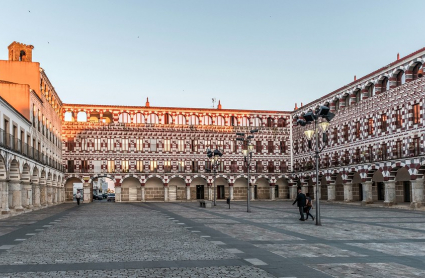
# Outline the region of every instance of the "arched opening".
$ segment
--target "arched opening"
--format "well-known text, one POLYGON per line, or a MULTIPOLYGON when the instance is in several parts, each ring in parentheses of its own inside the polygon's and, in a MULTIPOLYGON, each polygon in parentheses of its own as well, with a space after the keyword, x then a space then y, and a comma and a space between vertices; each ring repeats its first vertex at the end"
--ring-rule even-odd
POLYGON ((218 200, 227 198, 227 196, 230 196, 229 191, 229 185, 227 179, 226 179, 222 177, 218 177, 220 178, 215 178, 214 185, 215 183, 216 197, 218 200))
POLYGON ((420 77, 418 74, 419 71, 422 65, 421 63, 417 63, 413 66, 412 71, 412 80, 415 80, 420 77))
POLYGON ((233 194, 234 200, 246 200, 247 196, 247 179, 244 177, 240 177, 236 179, 233 186, 233 194))
POLYGON ((77 113, 77 122, 87 122, 87 113, 83 111, 81 111, 77 113))
POLYGON ((224 126, 225 124, 225 120, 223 116, 218 115, 216 119, 216 125, 219 126, 224 126))
POLYGON ((133 177, 127 177, 122 181, 121 186, 121 201, 124 202, 133 202, 142 201, 141 185, 139 180, 137 178, 133 177))
POLYGON ((373 184, 372 188, 373 192, 372 191, 373 201, 377 200, 378 201, 384 201, 385 199, 385 191, 384 178, 381 171, 380 170, 376 170, 373 174, 372 179, 373 184))
POLYGON ((203 124, 206 125, 211 125, 213 124, 212 119, 212 117, 208 115, 204 115, 203 120, 203 124))
POLYGON ((124 112, 125 113, 121 113, 119 116, 118 122, 121 123, 131 123, 131 117, 128 113, 124 112))
POLYGON ((31 177, 31 182, 35 183, 39 183, 39 171, 37 167, 34 167, 33 170, 31 177))
POLYGON ((279 118, 278 121, 278 127, 286 127, 286 120, 283 118, 279 118))
POLYGON ((354 92, 355 98, 355 102, 358 103, 362 100, 361 91, 360 89, 356 89, 354 92))
POLYGON ((270 185, 268 179, 262 177, 262 178, 257 179, 255 184, 254 187, 254 199, 270 199, 270 185))
POLYGON ((175 177, 171 179, 170 180, 168 184, 168 201, 185 200, 186 198, 186 185, 184 180, 180 177, 175 177))
POLYGON ((380 84, 381 86, 381 93, 388 91, 390 87, 389 85, 389 81, 388 77, 384 77, 381 82, 380 84))
POLYGON ((339 174, 336 176, 335 185, 335 200, 338 201, 344 201, 344 189, 342 176, 343 175, 339 174))
POLYGON ((353 175, 352 184, 352 188, 353 200, 356 201, 363 201, 363 193, 362 180, 360 174, 357 172, 356 171, 353 175))
POLYGON ((238 122, 237 117, 232 115, 231 117, 230 115, 230 126, 238 126, 238 122))
MULTIPOLYGON (((108 194, 114 194, 115 192, 115 180, 112 179, 108 177, 97 177, 95 176, 92 180, 92 191, 93 199, 100 200, 107 198, 108 198, 108 194)), ((110 201, 110 199, 107 200, 110 201)))
POLYGON ((73 113, 69 111, 67 112, 65 112, 64 117, 64 121, 66 122, 70 122, 74 121, 73 117, 73 113))
POLYGON ((244 115, 241 119, 241 126, 250 126, 249 122, 249 118, 245 116, 244 115))
POLYGON ((13 159, 10 165, 10 180, 16 180, 16 181, 20 180, 19 166, 19 162, 15 159, 13 159))
POLYGON ((190 185, 190 189, 191 199, 193 198, 200 199, 205 199, 206 196, 208 196, 207 193, 207 180, 201 177, 195 177, 197 178, 193 179, 190 185))
POLYGON ((321 194, 320 199, 324 200, 328 200, 328 190, 327 185, 328 187, 327 181, 325 176, 319 176, 321 190, 321 194))
POLYGON ((396 183, 396 202, 398 203, 407 202, 411 202, 412 198, 411 181, 410 183, 411 177, 407 168, 403 167, 399 169, 398 168, 395 179, 396 183))
POLYGON ((153 113, 149 115, 146 120, 146 123, 151 124, 158 124, 159 122, 159 117, 155 114, 153 113))
POLYGON ((263 126, 262 125, 262 121, 259 117, 255 117, 253 120, 253 122, 252 126, 257 127, 263 126))
POLYGON ((74 177, 70 177, 72 178, 68 178, 65 183, 65 201, 67 202, 71 202, 75 201, 76 202, 75 195, 79 189, 80 192, 82 197, 81 199, 82 201, 84 197, 83 190, 83 183, 81 179, 74 177))
POLYGON ((172 124, 173 122, 172 116, 168 113, 165 113, 164 116, 164 124, 172 124))
POLYGON ((163 201, 164 199, 164 185, 161 179, 160 179, 156 177, 149 177, 145 184, 145 200, 148 201, 163 201))
POLYGON ((100 120, 100 113, 98 112, 91 112, 90 115, 89 122, 96 123, 98 123, 100 120))
POLYGON ((187 124, 192 125, 199 125, 199 118, 195 115, 191 115, 189 118, 189 123, 187 124))
POLYGON ((144 124, 145 122, 145 118, 143 114, 141 113, 136 113, 133 118, 133 123, 140 124, 144 124))
POLYGON ((23 167, 22 173, 21 176, 21 181, 28 182, 30 182, 30 176, 31 178, 30 171, 30 167, 26 162, 23 167))
POLYGON ((26 54, 24 50, 21 50, 20 52, 19 61, 23 61, 25 58, 26 54))
POLYGON ((267 120, 267 125, 265 126, 269 127, 273 127, 274 119, 272 117, 268 117, 267 120))
POLYGON ((290 199, 289 192, 289 184, 287 179, 283 177, 282 178, 278 178, 276 181, 276 188, 274 189, 278 191, 277 192, 275 191, 275 198, 278 199, 290 199))
POLYGON ((0 179, 6 179, 6 173, 7 175, 6 171, 5 162, 2 156, 0 154, 0 179))
POLYGON ((183 115, 177 115, 176 118, 176 124, 179 125, 185 125, 187 124, 186 119, 187 118, 183 115))
POLYGON ((369 97, 373 97, 375 94, 375 88, 374 84, 370 84, 367 86, 368 96, 369 97))
POLYGON ((106 124, 112 123, 113 121, 113 117, 111 112, 107 111, 108 112, 103 112, 103 117, 101 118, 101 122, 102 122, 106 124))
POLYGON ((401 85, 405 83, 405 72, 402 70, 401 70, 397 72, 395 76, 395 87, 401 86, 401 85))

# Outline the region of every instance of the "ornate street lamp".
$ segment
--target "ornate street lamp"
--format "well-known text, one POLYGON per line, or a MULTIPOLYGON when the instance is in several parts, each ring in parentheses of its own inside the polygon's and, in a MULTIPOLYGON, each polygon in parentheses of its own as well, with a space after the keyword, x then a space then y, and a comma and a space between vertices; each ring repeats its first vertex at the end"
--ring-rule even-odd
POLYGON ((250 190, 249 173, 252 159, 252 155, 254 148, 255 147, 251 144, 251 140, 252 138, 253 140, 254 136, 253 134, 258 132, 258 128, 250 131, 251 135, 245 136, 245 133, 236 133, 237 137, 236 140, 244 142, 242 144, 242 146, 246 145, 248 149, 244 149, 243 148, 242 153, 244 157, 244 163, 247 168, 247 212, 251 212, 250 205, 250 190))
POLYGON ((211 164, 214 176, 213 184, 214 198, 213 204, 216 206, 216 195, 215 180, 215 176, 217 172, 217 168, 220 164, 219 158, 220 160, 220 158, 223 154, 217 149, 213 151, 212 152, 209 148, 207 151, 207 157, 211 160, 211 164))
POLYGON ((304 133, 308 141, 308 145, 309 149, 312 149, 312 140, 315 134, 315 148, 316 176, 316 191, 315 195, 316 203, 316 225, 321 225, 320 213, 319 188, 319 155, 323 150, 328 141, 327 134, 326 132, 329 126, 329 122, 333 119, 335 115, 329 111, 329 107, 325 106, 322 106, 313 113, 312 111, 307 112, 303 117, 305 119, 297 119, 297 125, 306 126, 304 125, 314 123, 313 129, 306 130, 304 133), (319 147, 319 133, 323 133, 322 140, 322 148, 319 147), (327 121, 318 122, 319 118, 325 119, 327 121))

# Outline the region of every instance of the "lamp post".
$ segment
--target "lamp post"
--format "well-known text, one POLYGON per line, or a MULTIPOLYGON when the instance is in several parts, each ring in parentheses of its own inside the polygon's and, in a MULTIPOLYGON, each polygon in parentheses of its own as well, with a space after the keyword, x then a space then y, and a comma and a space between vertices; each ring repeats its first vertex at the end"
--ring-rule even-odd
POLYGON ((236 133, 237 137, 236 140, 244 142, 242 144, 242 145, 246 145, 248 149, 244 149, 243 148, 242 153, 244 157, 244 164, 246 165, 247 169, 247 212, 251 212, 250 205, 250 188, 249 175, 250 167, 252 159, 252 155, 254 148, 255 147, 251 144, 251 140, 252 138, 253 140, 254 136, 253 134, 258 132, 258 128, 250 131, 250 135, 245 136, 245 133, 236 133))
POLYGON ((220 163, 219 159, 223 154, 217 149, 213 151, 212 152, 209 148, 207 151, 207 157, 211 160, 211 164, 214 176, 213 184, 214 198, 213 203, 215 207, 216 205, 216 197, 215 180, 215 175, 217 172, 217 167, 218 167, 220 163))
POLYGON ((320 213, 319 182, 319 155, 323 150, 328 140, 326 132, 329 126, 329 122, 332 120, 335 115, 329 111, 329 107, 325 106, 320 106, 315 112, 311 111, 307 112, 303 117, 305 119, 297 119, 297 125, 306 126, 304 125, 314 123, 313 129, 306 130, 304 133, 308 141, 308 145, 309 149, 312 149, 312 139, 315 134, 315 147, 314 154, 315 152, 316 172, 316 189, 315 193, 316 205, 316 225, 321 225, 320 213), (323 134, 322 140, 323 142, 321 149, 319 146, 319 133, 323 134), (326 121, 319 122, 319 118, 325 119, 326 121))

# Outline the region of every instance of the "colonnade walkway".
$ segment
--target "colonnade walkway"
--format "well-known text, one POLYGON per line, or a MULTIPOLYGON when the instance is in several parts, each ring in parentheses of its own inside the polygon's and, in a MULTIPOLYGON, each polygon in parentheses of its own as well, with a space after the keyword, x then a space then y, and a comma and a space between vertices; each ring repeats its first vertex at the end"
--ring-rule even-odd
POLYGON ((252 212, 247 214, 245 202, 232 202, 230 210, 225 202, 219 202, 215 208, 200 208, 196 202, 176 203, 111 203, 99 201, 78 206, 74 204, 62 204, 0 220, 0 277, 204 277, 382 277, 423 277, 425 273, 425 212, 417 211, 347 205, 323 202, 322 207, 322 226, 315 226, 313 221, 300 222, 298 211, 291 201, 256 201, 251 203, 252 212))

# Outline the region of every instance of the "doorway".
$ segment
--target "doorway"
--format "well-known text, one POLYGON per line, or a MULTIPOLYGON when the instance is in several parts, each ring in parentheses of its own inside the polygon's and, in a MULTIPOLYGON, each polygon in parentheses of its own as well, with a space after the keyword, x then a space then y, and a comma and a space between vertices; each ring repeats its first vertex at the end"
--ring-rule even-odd
POLYGON ((363 188, 361 183, 358 184, 359 190, 359 201, 363 201, 363 188))
POLYGON ((254 199, 255 199, 259 198, 257 197, 258 195, 258 190, 257 185, 254 185, 254 199))
POLYGON ((218 185, 217 188, 217 199, 225 199, 225 190, 224 185, 218 185))
POLYGON ((404 202, 411 202, 410 191, 411 191, 410 188, 410 181, 403 181, 403 188, 404 198, 404 202))
POLYGON ((383 182, 377 182, 377 188, 378 200, 380 200, 384 201, 385 199, 385 186, 383 182))
POLYGON ((197 185, 196 188, 196 199, 204 199, 204 185, 197 185))
POLYGON ((275 198, 279 198, 279 186, 277 185, 275 185, 275 190, 274 188, 275 192, 275 198))

